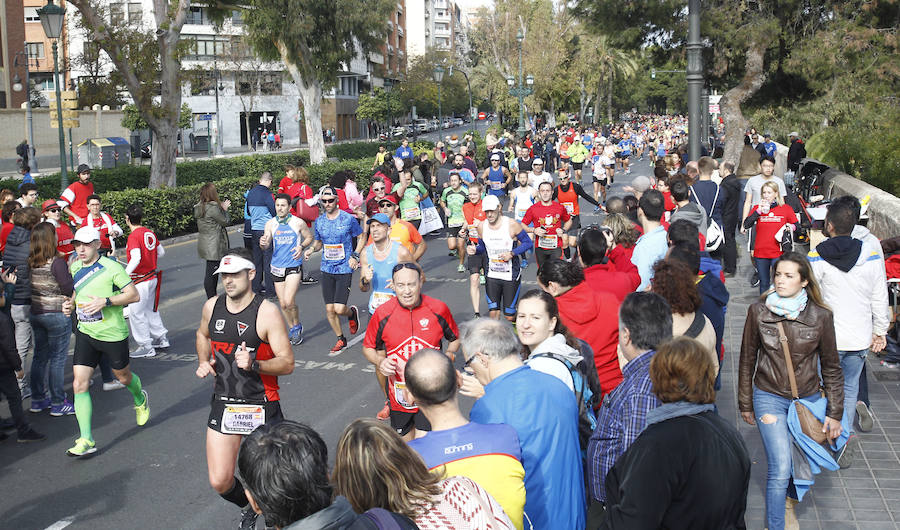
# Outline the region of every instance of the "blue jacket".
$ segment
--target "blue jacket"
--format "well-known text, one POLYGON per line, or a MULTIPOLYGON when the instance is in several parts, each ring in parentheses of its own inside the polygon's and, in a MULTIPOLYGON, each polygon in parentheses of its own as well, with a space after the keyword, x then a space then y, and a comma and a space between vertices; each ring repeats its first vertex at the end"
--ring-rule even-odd
POLYGON ((275 205, 273 196, 270 189, 260 184, 258 184, 250 189, 246 198, 246 210, 249 214, 252 230, 257 230, 261 231, 265 229, 265 223, 275 216, 275 205))
MULTIPOLYGON (((813 475, 821 473, 822 468, 834 471, 838 470, 839 466, 830 451, 817 443, 802 432, 795 406, 789 406, 787 420, 789 431, 796 445, 806 457, 806 462, 792 462, 792 477, 798 496, 798 500, 802 501, 804 495, 811 487, 814 482, 813 475), (800 464, 804 464, 804 471, 811 471, 811 473, 800 473, 800 464)), ((798 400, 798 403, 808 407, 819 420, 824 422, 826 414, 827 399, 818 395, 798 400)), ((848 416, 844 415, 842 421, 842 433, 831 445, 831 449, 837 451, 845 445, 849 437, 850 429, 847 420, 848 416)))
POLYGON ((638 269, 641 278, 641 282, 636 291, 643 291, 649 285, 653 275, 653 266, 659 260, 664 258, 668 250, 668 245, 666 231, 661 225, 655 229, 641 236, 636 243, 632 256, 632 262, 638 269))
POLYGON ((525 478, 526 497, 525 512, 536 529, 563 529, 582 530, 585 526, 586 506, 581 454, 578 436, 578 407, 573 393, 556 377, 522 366, 498 377, 485 386, 485 395, 473 404, 470 415, 471 421, 484 424, 505 423, 515 429, 520 441, 525 478))

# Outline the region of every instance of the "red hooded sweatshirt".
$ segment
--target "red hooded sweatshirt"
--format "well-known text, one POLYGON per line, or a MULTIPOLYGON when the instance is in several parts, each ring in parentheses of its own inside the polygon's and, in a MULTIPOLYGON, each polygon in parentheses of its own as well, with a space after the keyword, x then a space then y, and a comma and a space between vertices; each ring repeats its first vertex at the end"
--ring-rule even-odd
POLYGON ((564 325, 577 337, 587 342, 593 350, 600 384, 604 396, 610 392, 621 382, 623 377, 619 365, 617 356, 618 334, 618 314, 619 302, 613 294, 593 290, 585 280, 557 298, 561 319, 564 325))
POLYGON ((607 292, 616 296, 617 300, 621 303, 628 294, 635 291, 641 281, 637 267, 631 262, 629 254, 625 249, 617 245, 607 253, 608 262, 604 264, 597 264, 584 269, 586 283, 596 291, 607 292))

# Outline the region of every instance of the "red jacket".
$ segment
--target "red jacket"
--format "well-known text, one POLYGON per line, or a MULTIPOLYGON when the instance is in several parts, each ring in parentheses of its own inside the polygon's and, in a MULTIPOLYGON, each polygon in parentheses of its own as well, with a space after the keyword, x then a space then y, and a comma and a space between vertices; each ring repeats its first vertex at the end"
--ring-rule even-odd
POLYGON ((613 294, 593 290, 586 282, 582 282, 557 298, 561 319, 564 325, 577 337, 584 340, 592 347, 599 380, 604 396, 610 392, 621 382, 623 377, 619 365, 617 356, 618 334, 618 314, 619 302, 613 294))
POLYGON ((641 281, 637 267, 631 262, 629 253, 620 246, 616 246, 606 254, 610 260, 605 264, 598 264, 584 269, 586 283, 594 290, 613 294, 620 303, 625 297, 639 286, 641 281))

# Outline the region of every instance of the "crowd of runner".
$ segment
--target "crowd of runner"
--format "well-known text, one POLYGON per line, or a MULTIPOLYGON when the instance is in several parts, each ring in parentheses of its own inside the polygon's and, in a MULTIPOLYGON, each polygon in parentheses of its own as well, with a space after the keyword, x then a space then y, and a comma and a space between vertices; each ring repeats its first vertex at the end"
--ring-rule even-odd
MULTIPOLYGON (((884 256, 879 241, 858 223, 862 207, 853 196, 834 199, 823 224, 827 239, 808 255, 794 251, 794 231, 804 229, 770 149, 749 130, 738 167, 704 156, 688 160, 684 118, 643 115, 609 128, 565 127, 485 138, 483 160, 471 135, 438 143, 433 151, 415 153, 406 140, 392 153, 379 148, 369 189, 357 188, 358 176, 342 170, 315 191, 304 168, 290 167, 275 191, 268 171, 245 195, 244 247, 228 248, 229 201, 220 201, 213 184, 204 185, 197 208, 199 256, 206 261, 206 301, 197 333, 197 377, 214 379, 206 439, 209 483, 218 494, 241 509, 241 528, 255 528, 258 516, 277 528, 743 528, 751 463, 741 435, 714 409, 722 363, 739 363, 739 405, 744 421, 758 426, 767 454, 766 522, 770 529, 796 527, 793 508, 813 480, 797 475, 791 458, 803 458, 829 470, 849 466, 859 445, 853 431, 873 428, 865 384, 865 354, 885 348, 889 321, 884 256), (277 378, 293 373, 295 348, 303 342, 303 320, 323 312, 296 303, 301 286, 317 283, 335 344, 326 355, 346 354, 348 335, 363 334, 361 355, 372 365, 385 400, 377 419, 356 419, 342 434, 330 473, 325 443, 310 427, 284 419, 277 378), (761 298, 749 308, 739 357, 723 345, 725 313, 736 271, 738 229, 747 233, 761 298), (468 279, 471 308, 453 307, 425 293, 429 275, 418 262, 435 236, 446 238, 448 257, 468 279), (608 192, 616 177, 632 172, 630 161, 648 156, 653 174, 633 176, 621 195, 608 192), (370 294, 366 312, 348 303, 355 288, 370 294), (459 410, 458 394, 477 399, 468 417, 459 410), (805 407, 818 426, 811 432, 795 407, 805 407), (590 204, 603 222, 587 223, 582 204, 590 204), (531 261, 538 288, 522 290, 531 261), (319 272, 313 280, 308 263, 319 253, 319 272), (581 187, 584 170, 591 170, 591 189, 581 187)), ((98 451, 91 432, 91 375, 99 364, 106 390, 129 389, 140 426, 150 419, 148 394, 128 359, 150 356, 169 345, 158 309, 161 247, 137 203, 127 208, 125 266, 112 257, 123 230, 103 209, 86 166, 78 167, 79 180, 38 210, 36 186, 23 183, 18 199, 3 201, 2 345, 0 390, 8 400, 20 442, 44 439, 26 422, 21 400, 31 398, 30 412, 76 416, 79 435, 68 454, 80 458, 98 451), (63 392, 64 368, 74 318, 73 402, 63 392), (30 374, 22 370, 33 349, 30 374)))

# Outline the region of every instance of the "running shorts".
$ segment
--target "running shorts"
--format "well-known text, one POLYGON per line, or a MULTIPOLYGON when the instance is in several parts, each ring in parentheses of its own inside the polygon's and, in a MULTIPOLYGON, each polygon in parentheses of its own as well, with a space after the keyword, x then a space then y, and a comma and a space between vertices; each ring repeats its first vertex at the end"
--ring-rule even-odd
POLYGON ((325 304, 335 304, 346 305, 349 298, 352 279, 352 273, 339 274, 323 273, 320 282, 322 289, 323 298, 325 304))
POLYGON ((121 370, 127 367, 130 361, 129 354, 129 343, 127 338, 120 341, 111 342, 98 340, 76 329, 75 334, 75 344, 73 360, 73 365, 80 365, 95 368, 99 363, 101 356, 105 356, 114 370, 121 370))
POLYGON ((486 270, 487 268, 486 254, 477 254, 473 255, 469 255, 467 258, 467 269, 470 274, 479 274, 482 270, 486 270))
MULTIPOLYGON (((213 395, 211 401, 211 408, 207 424, 209 428, 221 433, 224 414, 227 405, 250 405, 255 404, 243 400, 223 398, 218 396, 213 395)), ((257 403, 264 408, 265 414, 265 424, 275 424, 285 420, 280 405, 280 401, 268 401, 263 403, 257 403)))
POLYGON ((575 170, 582 170, 583 168, 584 162, 572 162, 572 169, 575 170))
POLYGON ((511 317, 515 315, 517 310, 517 305, 520 293, 521 282, 517 280, 513 281, 496 279, 487 276, 485 284, 485 295, 488 303, 488 307, 490 311, 502 310, 505 316, 511 317))
POLYGON ((300 274, 301 270, 301 266, 295 267, 289 267, 284 269, 284 276, 279 276, 272 272, 272 277, 274 282, 278 283, 279 282, 284 282, 287 276, 295 274, 300 274))

